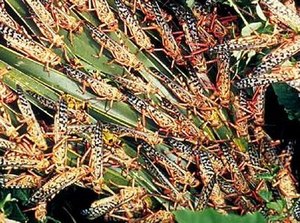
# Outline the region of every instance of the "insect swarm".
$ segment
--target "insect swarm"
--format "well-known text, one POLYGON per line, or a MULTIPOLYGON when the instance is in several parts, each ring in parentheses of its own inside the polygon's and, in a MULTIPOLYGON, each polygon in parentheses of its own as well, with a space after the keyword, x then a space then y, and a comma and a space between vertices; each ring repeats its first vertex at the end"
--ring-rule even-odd
MULTIPOLYGON (((50 0, 0 1, 0 185, 5 197, 9 192, 18 201, 0 198, 6 218, 22 222, 23 219, 43 221, 80 222, 90 221, 117 222, 180 222, 179 215, 187 210, 199 210, 202 220, 218 216, 213 210, 206 212, 207 207, 222 213, 222 221, 233 215, 241 222, 245 218, 259 222, 260 213, 264 214, 266 221, 293 222, 299 218, 297 176, 291 167, 291 160, 294 155, 281 151, 287 131, 281 134, 273 134, 278 128, 277 123, 284 123, 276 116, 275 126, 269 121, 273 114, 283 114, 272 108, 270 117, 270 105, 276 104, 269 99, 273 87, 278 97, 293 92, 287 89, 286 83, 296 86, 299 79, 299 38, 296 8, 274 0, 262 0, 257 2, 235 1, 189 1, 187 5, 179 1, 129 0, 50 0), (69 60, 62 54, 67 53, 69 60)), ((289 114, 297 109, 286 107, 289 114)), ((289 103, 298 102, 293 98, 288 98, 289 103)), ((288 117, 298 117, 296 112, 288 117)))

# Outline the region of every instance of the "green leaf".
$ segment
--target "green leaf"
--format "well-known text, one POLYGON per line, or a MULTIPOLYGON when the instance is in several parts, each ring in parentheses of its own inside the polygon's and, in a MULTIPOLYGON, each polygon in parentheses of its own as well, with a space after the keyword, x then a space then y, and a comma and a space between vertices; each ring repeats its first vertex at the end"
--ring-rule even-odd
POLYGON ((0 201, 0 209, 3 213, 4 208, 6 204, 12 201, 14 201, 17 199, 12 198, 11 194, 9 192, 5 197, 5 198, 0 201))
POLYGON ((195 1, 196 0, 186 0, 186 3, 188 7, 192 7, 194 5, 195 1))
POLYGON ((267 21, 267 19, 264 14, 260 6, 260 4, 257 4, 256 7, 256 12, 258 17, 264 21, 267 21))
POLYGON ((263 174, 259 174, 255 177, 258 179, 266 180, 269 181, 273 180, 275 176, 269 173, 261 173, 263 174))
POLYGON ((276 83, 278 84, 273 84, 273 88, 277 96, 278 102, 280 105, 284 106, 286 112, 287 112, 289 120, 300 120, 300 103, 299 92, 286 84, 276 83))
POLYGON ((255 212, 257 213, 251 214, 247 214, 243 216, 240 216, 232 214, 225 215, 221 214, 215 210, 213 209, 207 209, 205 210, 200 212, 188 211, 183 210, 177 211, 174 212, 176 220, 179 223, 199 222, 210 223, 233 223, 231 222, 240 223, 265 223, 266 221, 262 214, 255 212))
POLYGON ((241 35, 244 36, 250 36, 253 32, 254 31, 258 29, 263 25, 262 22, 253 22, 255 23, 250 23, 249 25, 244 27, 241 32, 241 35))
POLYGON ((286 205, 286 202, 283 200, 277 200, 273 202, 270 202, 266 204, 267 208, 275 210, 278 213, 282 213, 282 212, 286 205))
POLYGON ((274 222, 285 219, 287 217, 280 215, 273 215, 275 216, 270 216, 268 217, 268 221, 274 222))
POLYGON ((272 194, 272 192, 266 190, 263 190, 259 191, 259 194, 262 199, 267 202, 269 202, 273 199, 272 194))

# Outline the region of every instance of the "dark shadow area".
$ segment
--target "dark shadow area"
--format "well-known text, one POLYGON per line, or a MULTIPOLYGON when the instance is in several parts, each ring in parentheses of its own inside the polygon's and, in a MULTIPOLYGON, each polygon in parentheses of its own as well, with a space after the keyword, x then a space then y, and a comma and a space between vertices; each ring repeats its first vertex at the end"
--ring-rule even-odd
POLYGON ((275 140, 278 139, 282 142, 279 148, 283 149, 289 141, 295 141, 294 156, 293 154, 292 165, 293 173, 299 182, 300 176, 300 164, 299 166, 300 158, 300 150, 299 146, 300 142, 300 122, 297 120, 292 120, 288 119, 288 114, 284 111, 284 107, 278 104, 277 98, 274 92, 272 87, 269 87, 267 91, 266 98, 266 105, 265 122, 266 124, 265 129, 270 136, 275 140))

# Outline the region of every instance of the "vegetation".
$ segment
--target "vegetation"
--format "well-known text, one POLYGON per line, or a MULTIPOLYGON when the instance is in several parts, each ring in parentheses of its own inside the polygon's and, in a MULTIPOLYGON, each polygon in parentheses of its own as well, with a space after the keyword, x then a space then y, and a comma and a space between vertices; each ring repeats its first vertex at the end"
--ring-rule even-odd
POLYGON ((63 0, 0 0, 0 147, 1 151, 0 162, 0 222, 96 222, 100 219, 106 222, 122 221, 127 222, 295 222, 300 219, 300 203, 295 181, 290 168, 293 144, 289 143, 283 151, 279 149, 280 139, 272 139, 265 130, 265 91, 270 85, 274 88, 280 104, 284 105, 290 119, 299 119, 299 63, 296 55, 300 49, 300 17, 293 2, 282 3, 278 0, 242 1, 225 0, 221 1, 151 1, 93 0, 89 1, 63 0))

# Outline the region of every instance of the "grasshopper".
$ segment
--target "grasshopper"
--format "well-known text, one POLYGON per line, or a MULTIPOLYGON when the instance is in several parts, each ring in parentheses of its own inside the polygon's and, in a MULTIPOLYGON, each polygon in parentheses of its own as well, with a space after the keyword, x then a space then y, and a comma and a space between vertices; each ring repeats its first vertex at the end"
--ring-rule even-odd
POLYGON ((256 67, 254 68, 252 73, 253 77, 258 77, 270 72, 273 68, 291 57, 298 52, 299 52, 300 48, 300 38, 299 36, 295 36, 292 40, 287 40, 284 42, 277 48, 263 58, 261 63, 256 67))
POLYGON ((43 157, 38 157, 16 152, 8 152, 10 153, 6 153, 6 155, 2 157, 0 157, 0 169, 5 169, 9 170, 14 169, 29 169, 46 170, 50 165, 49 161, 43 157))
MULTIPOLYGON (((107 2, 107 0, 92 0, 93 6, 95 8, 96 14, 99 20, 105 24, 109 29, 111 31, 115 31, 118 27, 118 20, 116 19, 114 14, 110 8, 107 2)), ((99 26, 102 27, 102 26, 103 25, 99 26)))
POLYGON ((2 23, 9 27, 22 33, 28 37, 29 39, 30 37, 27 33, 24 27, 20 26, 9 14, 6 10, 5 7, 4 1, 2 0, 0 2, 0 23, 2 23))
POLYGON ((214 174, 209 180, 207 185, 205 185, 202 189, 201 194, 200 192, 199 202, 196 206, 196 210, 202 210, 206 207, 210 197, 213 191, 213 189, 216 183, 216 177, 214 174))
MULTIPOLYGON (((150 118, 159 126, 165 131, 177 132, 178 126, 176 123, 175 119, 174 119, 170 116, 157 108, 144 101, 128 91, 124 91, 124 93, 127 98, 127 102, 133 106, 137 111, 143 115, 143 120, 145 115, 146 116, 150 118)), ((142 123, 145 123, 144 119, 142 123)))
POLYGON ((22 173, 23 174, 18 175, 12 174, 4 174, 0 175, 0 187, 7 188, 17 189, 36 188, 40 187, 42 179, 40 176, 22 173))
POLYGON ((99 55, 101 55, 104 48, 106 48, 113 56, 115 61, 122 65, 127 67, 132 68, 138 71, 144 68, 144 66, 142 62, 138 60, 138 58, 132 53, 123 45, 121 45, 112 39, 106 34, 98 29, 90 23, 86 22, 86 26, 91 33, 92 38, 99 44, 101 45, 101 47, 99 55))
POLYGON ((300 16, 294 11, 286 6, 281 2, 278 0, 260 0, 259 3, 266 6, 272 14, 278 20, 285 25, 292 28, 294 31, 299 32, 300 30, 300 16))
POLYGON ((18 95, 18 99, 17 103, 20 110, 27 125, 27 130, 29 139, 34 142, 38 149, 43 150, 43 151, 47 149, 47 145, 46 141, 44 137, 44 134, 38 122, 37 121, 30 104, 28 100, 26 98, 22 89, 19 85, 18 86, 17 84, 16 89, 18 95))
POLYGON ((137 187, 125 187, 120 190, 119 194, 115 194, 109 197, 104 198, 96 201, 92 203, 90 208, 82 210, 81 214, 89 219, 89 220, 93 220, 107 213, 111 212, 115 208, 120 206, 134 199, 143 197, 145 195, 145 191, 143 188, 137 187))
POLYGON ((124 96, 117 88, 112 86, 108 84, 103 80, 96 79, 77 69, 75 69, 68 65, 64 65, 63 68, 64 72, 70 77, 77 80, 78 82, 83 83, 85 88, 85 84, 91 88, 101 99, 103 99, 111 101, 110 107, 112 107, 113 100, 114 101, 120 101, 124 100, 124 96))
POLYGON ((225 52, 218 54, 218 63, 217 61, 218 71, 216 83, 216 86, 221 105, 225 107, 228 107, 230 102, 231 92, 231 88, 230 80, 231 82, 230 75, 230 56, 228 52, 225 52))
POLYGON ((154 48, 154 45, 152 44, 150 39, 140 25, 137 19, 133 14, 126 6, 122 1, 123 0, 115 0, 115 1, 119 16, 124 23, 125 34, 127 34, 127 26, 129 30, 137 45, 143 49, 148 50, 146 51, 152 52, 154 48))
POLYGON ((41 187, 29 198, 28 203, 29 204, 35 204, 52 200, 56 194, 57 194, 62 190, 67 187, 75 183, 83 177, 88 173, 88 170, 84 167, 79 167, 77 168, 69 168, 65 170, 65 172, 60 173, 53 177, 41 187))
POLYGON ((235 126, 238 136, 242 137, 246 137, 250 134, 248 132, 249 124, 248 126, 248 121, 250 117, 248 109, 248 104, 246 92, 242 90, 240 90, 239 95, 235 97, 235 102, 234 104, 236 108, 235 109, 235 126))
POLYGON ((156 160, 160 163, 170 172, 172 177, 174 178, 175 182, 179 183, 193 187, 197 187, 198 186, 200 182, 189 172, 184 170, 169 159, 169 158, 162 154, 158 152, 152 147, 145 143, 143 143, 139 145, 139 147, 142 151, 144 153, 152 160, 156 160))
POLYGON ((171 192, 168 195, 168 199, 171 199, 175 203, 174 205, 175 207, 178 202, 180 205, 187 205, 190 207, 192 207, 191 201, 190 199, 185 193, 183 194, 176 189, 173 185, 168 179, 159 169, 147 156, 143 156, 143 158, 145 165, 145 169, 155 178, 160 182, 156 182, 157 185, 161 188, 171 192))
POLYGON ((22 53, 29 57, 34 59, 46 65, 46 70, 50 66, 55 66, 61 63, 61 58, 54 53, 49 49, 29 38, 23 34, 9 27, 2 23, 0 23, 0 33, 6 41, 9 46, 22 53))
POLYGON ((267 74, 264 74, 257 77, 247 77, 240 80, 236 83, 237 88, 241 89, 246 88, 254 87, 264 85, 268 85, 272 83, 283 82, 297 81, 300 77, 300 73, 299 67, 300 69, 300 63, 296 63, 295 65, 291 66, 282 66, 272 69, 271 73, 267 74))
POLYGON ((163 13, 161 9, 156 1, 151 1, 152 7, 152 9, 155 15, 156 25, 154 25, 155 27, 158 31, 161 37, 163 46, 164 46, 164 50, 163 50, 166 54, 172 58, 172 68, 175 61, 178 65, 182 65, 186 64, 180 48, 177 43, 172 33, 172 29, 171 28, 167 22, 165 16, 164 18, 163 13))
POLYGON ((57 47, 64 48, 65 48, 65 44, 63 40, 62 41, 63 36, 59 36, 54 30, 54 28, 58 28, 56 21, 54 19, 51 14, 42 3, 40 0, 25 0, 27 4, 29 9, 29 13, 30 13, 33 20, 34 21, 41 32, 46 39, 48 41, 51 43, 50 47, 51 49, 53 45, 57 47))
POLYGON ((132 91, 136 94, 138 95, 141 94, 147 94, 148 97, 152 94, 158 93, 158 89, 149 82, 147 83, 139 77, 136 76, 131 73, 129 73, 122 77, 118 76, 114 78, 115 81, 123 86, 123 87, 128 89, 132 91))
POLYGON ((103 136, 102 134, 103 130, 103 126, 101 122, 99 121, 96 125, 92 139, 91 146, 90 165, 93 169, 92 173, 93 179, 93 185, 94 189, 99 191, 99 186, 101 189, 101 183, 103 183, 103 136))
POLYGON ((262 48, 271 47, 275 45, 281 44, 284 40, 281 35, 275 34, 269 35, 271 34, 256 34, 258 35, 254 35, 243 37, 238 37, 234 39, 228 40, 221 44, 219 44, 215 46, 210 49, 210 52, 216 52, 218 53, 227 51, 227 52, 247 50, 258 50, 262 48))
POLYGON ((54 1, 44 0, 41 1, 45 7, 51 14, 57 25, 64 29, 68 30, 69 32, 70 41, 72 42, 72 32, 77 33, 79 34, 83 32, 83 23, 82 21, 78 21, 74 16, 70 15, 70 10, 66 7, 63 6, 63 2, 59 2, 59 0, 55 5, 54 1))

